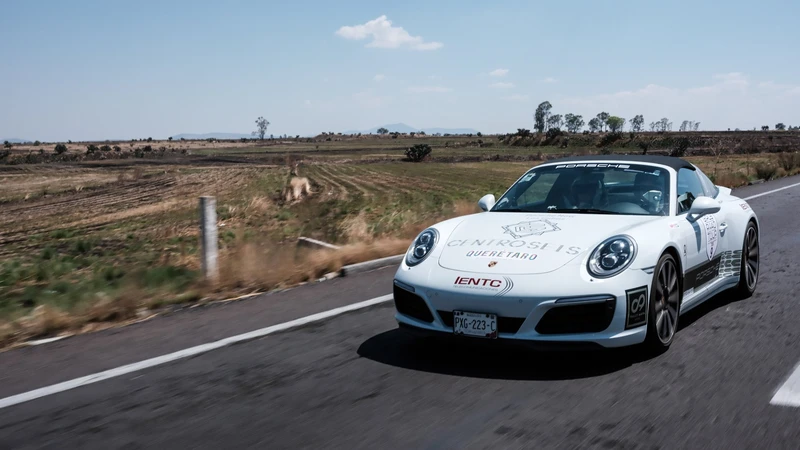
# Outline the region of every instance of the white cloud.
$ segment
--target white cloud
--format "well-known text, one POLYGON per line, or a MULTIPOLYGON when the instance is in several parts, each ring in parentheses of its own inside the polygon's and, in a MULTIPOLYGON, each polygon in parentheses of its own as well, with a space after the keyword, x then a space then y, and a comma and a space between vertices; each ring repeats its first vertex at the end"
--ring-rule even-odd
POLYGON ((558 80, 552 77, 547 77, 543 79, 542 78, 541 82, 546 83, 556 83, 558 80))
POLYGON ((503 89, 512 88, 516 85, 510 82, 497 82, 489 85, 489 87, 499 89, 503 89))
POLYGON ((372 41, 367 44, 366 47, 381 48, 396 48, 405 47, 417 50, 434 50, 442 47, 444 45, 439 42, 425 42, 423 38, 419 36, 412 36, 406 31, 402 27, 392 26, 392 23, 384 14, 376 19, 372 20, 360 25, 350 26, 342 26, 335 34, 346 39, 355 40, 362 40, 371 37, 372 41))
POLYGON ((450 88, 439 86, 413 86, 408 88, 408 91, 412 93, 445 93, 450 92, 453 90, 450 88))
POLYGON ((385 75, 381 74, 378 74, 373 77, 373 79, 374 81, 379 82, 385 79, 385 75))
POLYGON ((713 76, 710 83, 694 87, 680 88, 650 84, 638 89, 589 96, 554 98, 551 103, 562 112, 582 113, 585 117, 592 117, 600 111, 605 111, 628 119, 637 114, 643 114, 647 123, 666 117, 678 125, 683 120, 701 121, 701 128, 707 130, 723 130, 729 128, 751 129, 767 123, 786 122, 796 109, 796 99, 791 98, 791 94, 800 94, 800 86, 779 84, 768 82, 753 83, 746 74, 735 72, 713 76))
POLYGON ((489 72, 489 76, 502 77, 508 74, 509 70, 507 69, 503 69, 499 68, 489 72))
POLYGON ((518 94, 514 94, 509 96, 501 97, 502 100, 518 102, 526 102, 530 99, 528 95, 518 94))
POLYGON ((304 104, 307 106, 310 106, 312 104, 310 100, 305 100, 304 104))

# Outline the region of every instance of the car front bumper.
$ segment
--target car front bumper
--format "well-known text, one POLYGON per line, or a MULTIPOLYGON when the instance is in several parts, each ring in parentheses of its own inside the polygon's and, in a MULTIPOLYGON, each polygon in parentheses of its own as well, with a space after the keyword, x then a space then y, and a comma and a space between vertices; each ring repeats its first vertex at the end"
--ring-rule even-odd
POLYGON ((649 306, 649 290, 652 279, 652 270, 630 269, 610 279, 593 279, 585 274, 579 277, 564 275, 570 273, 569 266, 550 274, 513 276, 513 289, 500 296, 490 292, 470 292, 448 285, 448 280, 465 274, 436 267, 434 277, 430 270, 418 270, 402 265, 395 276, 394 287, 396 312, 395 317, 401 328, 422 333, 437 335, 453 335, 452 311, 463 311, 496 314, 498 318, 498 339, 523 341, 555 348, 566 347, 598 346, 611 348, 634 345, 644 341, 646 334, 646 322, 631 319, 628 313, 631 298, 640 297, 643 288, 646 296, 644 318, 649 306))

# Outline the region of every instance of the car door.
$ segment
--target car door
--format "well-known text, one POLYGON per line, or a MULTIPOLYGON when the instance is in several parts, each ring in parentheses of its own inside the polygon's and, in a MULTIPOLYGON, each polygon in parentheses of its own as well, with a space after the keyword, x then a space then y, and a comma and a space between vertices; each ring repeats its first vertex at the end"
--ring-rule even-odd
POLYGON ((694 170, 683 168, 678 171, 676 196, 677 204, 676 214, 678 215, 683 243, 683 251, 685 259, 684 274, 684 303, 691 302, 695 299, 700 300, 699 294, 713 286, 719 275, 721 250, 723 246, 723 231, 726 226, 722 210, 720 212, 699 217, 689 216, 688 212, 694 200, 702 196, 714 198, 716 192, 707 192, 698 173, 694 170))

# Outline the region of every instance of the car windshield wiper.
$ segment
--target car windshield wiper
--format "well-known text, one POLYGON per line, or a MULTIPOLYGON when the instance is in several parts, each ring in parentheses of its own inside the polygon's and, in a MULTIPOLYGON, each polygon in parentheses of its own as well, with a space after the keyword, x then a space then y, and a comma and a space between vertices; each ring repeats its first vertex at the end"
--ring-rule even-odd
POLYGON ((598 214, 621 214, 621 213, 614 211, 605 210, 592 208, 579 208, 575 209, 567 208, 558 208, 556 209, 548 209, 547 213, 548 212, 553 213, 575 213, 598 214))
POLYGON ((531 212, 531 211, 518 208, 506 208, 502 209, 493 210, 491 211, 498 212, 531 212))

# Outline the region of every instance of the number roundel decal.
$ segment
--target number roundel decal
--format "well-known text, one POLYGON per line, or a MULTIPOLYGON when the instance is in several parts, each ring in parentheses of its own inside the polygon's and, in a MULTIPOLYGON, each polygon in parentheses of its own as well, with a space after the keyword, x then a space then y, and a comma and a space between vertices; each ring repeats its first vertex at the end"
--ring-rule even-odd
POLYGON ((647 296, 648 290, 647 286, 643 286, 626 291, 627 308, 625 328, 628 329, 644 325, 647 323, 648 314, 647 301, 647 296))

